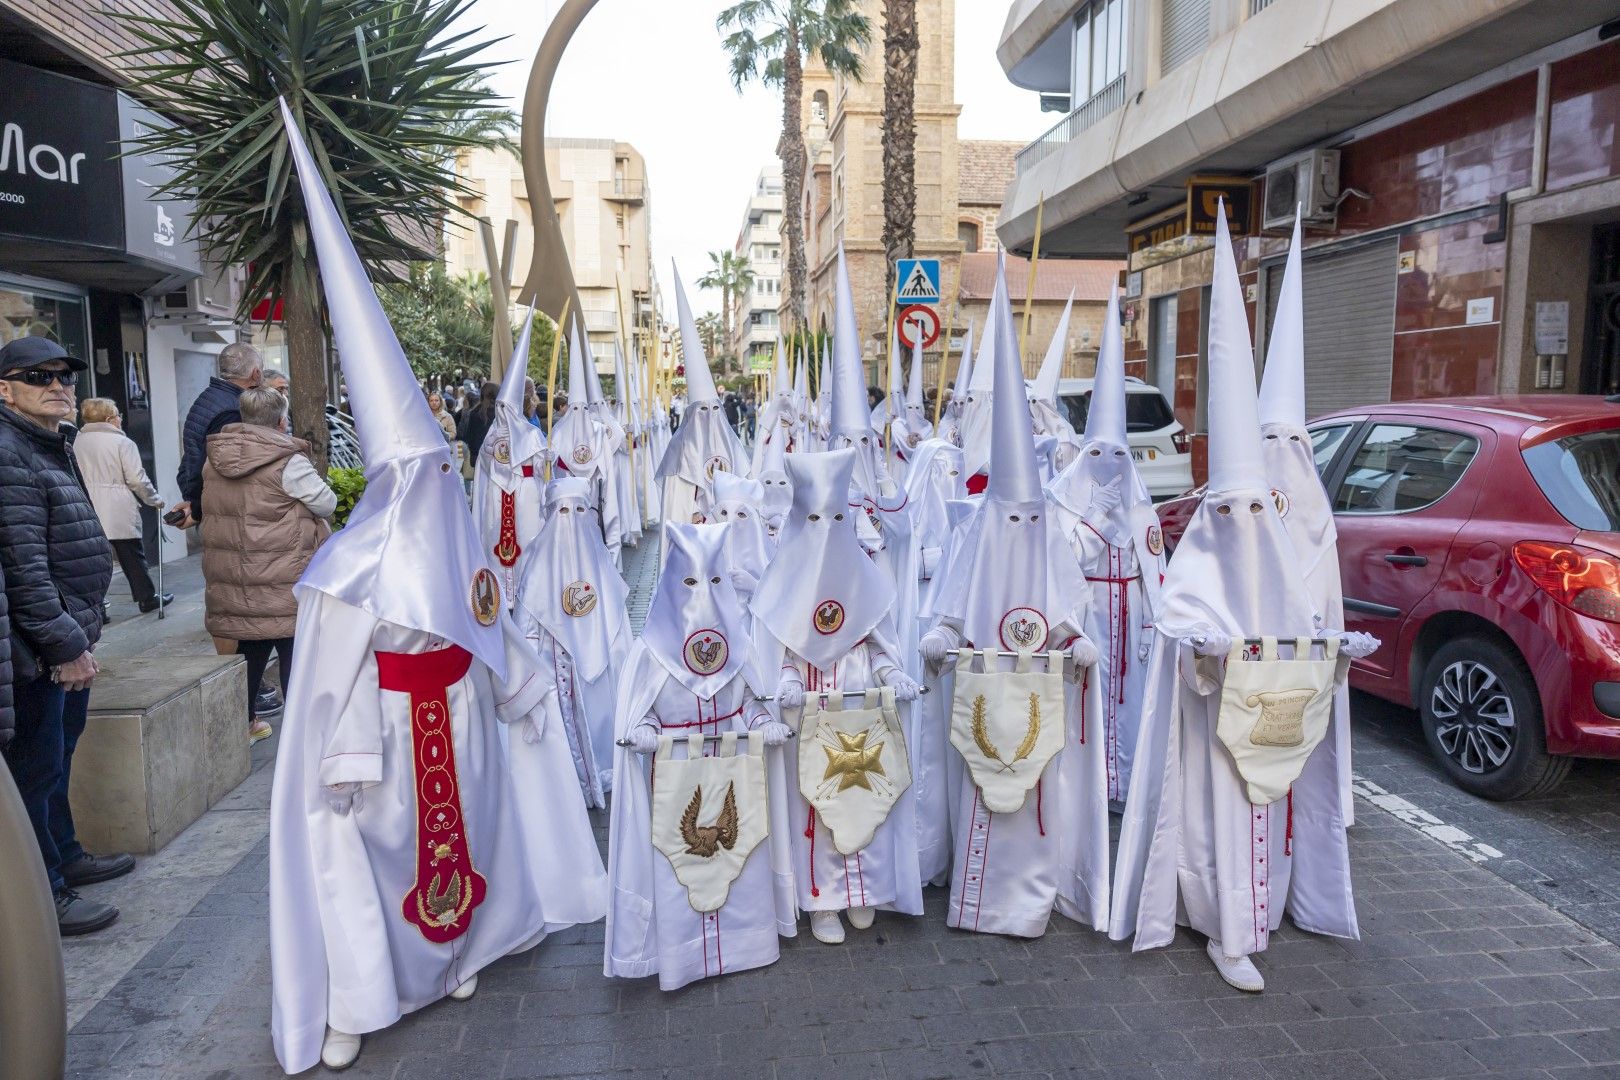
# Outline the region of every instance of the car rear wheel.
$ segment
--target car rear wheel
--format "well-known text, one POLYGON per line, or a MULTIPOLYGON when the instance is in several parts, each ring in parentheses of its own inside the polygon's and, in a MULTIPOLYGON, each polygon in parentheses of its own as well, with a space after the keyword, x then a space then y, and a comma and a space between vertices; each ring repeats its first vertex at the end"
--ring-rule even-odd
POLYGON ((1532 673, 1516 651, 1487 637, 1471 637, 1448 642, 1431 657, 1422 677, 1418 703, 1426 741, 1440 766, 1456 785, 1482 798, 1504 801, 1546 794, 1564 780, 1573 761, 1548 754, 1542 713, 1532 673))

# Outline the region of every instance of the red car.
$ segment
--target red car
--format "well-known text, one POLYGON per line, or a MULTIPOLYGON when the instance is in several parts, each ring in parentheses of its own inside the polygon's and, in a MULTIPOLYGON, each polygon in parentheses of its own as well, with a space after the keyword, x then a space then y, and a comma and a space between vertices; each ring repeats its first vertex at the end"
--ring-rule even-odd
MULTIPOLYGON (((1310 423, 1318 471, 1332 496, 1348 627, 1378 636, 1383 647, 1351 667, 1352 686, 1418 711, 1430 750, 1455 784, 1483 798, 1506 800, 1546 793, 1566 777, 1573 757, 1620 758, 1620 405, 1600 397, 1549 395, 1437 399, 1373 406, 1330 414, 1310 423)), ((1168 541, 1177 540, 1202 492, 1196 491, 1159 507, 1168 541)))

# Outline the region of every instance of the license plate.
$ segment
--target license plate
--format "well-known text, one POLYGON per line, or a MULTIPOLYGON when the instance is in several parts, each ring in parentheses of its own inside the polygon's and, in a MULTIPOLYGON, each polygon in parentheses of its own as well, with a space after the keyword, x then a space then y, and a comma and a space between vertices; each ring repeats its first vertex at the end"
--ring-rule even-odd
POLYGON ((1156 460, 1157 454, 1156 450, 1150 448, 1145 450, 1139 449, 1132 449, 1131 453, 1133 460, 1138 462, 1145 461, 1152 461, 1156 460))

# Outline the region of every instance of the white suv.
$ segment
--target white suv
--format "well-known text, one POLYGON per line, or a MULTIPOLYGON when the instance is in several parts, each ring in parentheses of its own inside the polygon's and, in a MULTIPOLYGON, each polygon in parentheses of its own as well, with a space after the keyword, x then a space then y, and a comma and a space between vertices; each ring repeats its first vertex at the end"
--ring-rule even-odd
MULTIPOLYGON (((1127 401, 1127 435, 1138 470, 1152 498, 1157 501, 1179 496, 1193 487, 1189 437, 1175 418, 1172 408, 1158 388, 1133 377, 1126 379, 1127 401)), ((1061 379, 1056 393, 1075 431, 1083 436, 1094 379, 1061 379)))

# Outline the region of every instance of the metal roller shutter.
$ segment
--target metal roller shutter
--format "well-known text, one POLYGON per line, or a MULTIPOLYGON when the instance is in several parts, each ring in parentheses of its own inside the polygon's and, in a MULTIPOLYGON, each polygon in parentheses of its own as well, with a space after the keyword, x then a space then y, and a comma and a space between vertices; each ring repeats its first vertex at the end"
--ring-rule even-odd
POLYGON ((1161 26, 1161 74, 1165 74, 1202 52, 1209 42, 1210 26, 1210 0, 1163 0, 1161 26))
MULTIPOLYGON (((1313 417, 1339 409, 1390 401, 1399 239, 1392 237, 1345 252, 1305 257, 1303 264, 1307 416, 1313 417)), ((1266 267, 1265 318, 1268 345, 1284 270, 1280 261, 1266 267)))

